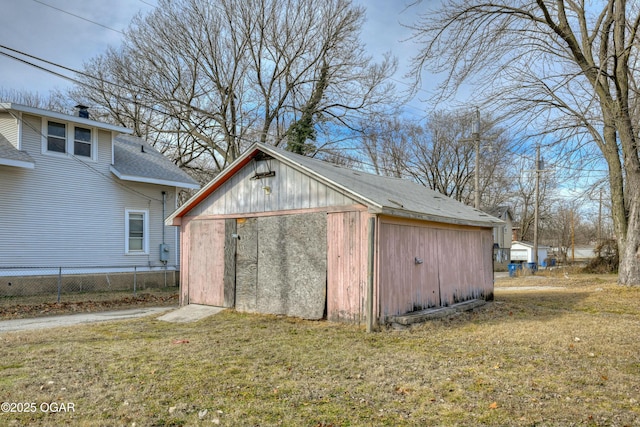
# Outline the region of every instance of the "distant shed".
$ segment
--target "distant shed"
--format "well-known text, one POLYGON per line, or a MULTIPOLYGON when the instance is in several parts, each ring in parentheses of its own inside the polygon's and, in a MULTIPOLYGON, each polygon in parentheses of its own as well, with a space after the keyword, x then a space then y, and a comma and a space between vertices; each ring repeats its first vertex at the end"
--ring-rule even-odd
POLYGON ((255 144, 166 220, 167 224, 180 226, 181 246, 181 305, 193 303, 236 308, 241 311, 290 315, 304 318, 363 323, 369 317, 372 324, 384 322, 390 317, 432 307, 448 306, 465 300, 493 298, 492 229, 502 221, 408 180, 373 175, 287 152, 268 145, 255 144))

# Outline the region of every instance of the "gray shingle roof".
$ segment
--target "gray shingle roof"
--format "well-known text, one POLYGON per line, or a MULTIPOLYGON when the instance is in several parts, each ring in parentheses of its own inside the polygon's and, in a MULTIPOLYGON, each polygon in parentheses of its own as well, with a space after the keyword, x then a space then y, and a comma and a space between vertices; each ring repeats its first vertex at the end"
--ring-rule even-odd
POLYGON ((19 150, 3 137, 0 137, 0 164, 20 167, 33 168, 35 164, 34 160, 31 157, 28 153, 19 150))
POLYGON ((199 184, 186 173, 144 140, 135 136, 120 134, 114 140, 114 164, 111 169, 115 175, 124 180, 143 182, 194 189, 199 188, 199 184))
POLYGON ((360 201, 375 212, 396 216, 459 224, 486 226, 492 226, 503 224, 501 220, 430 189, 410 180, 376 175, 356 170, 345 168, 329 163, 260 144, 259 148, 285 160, 292 166, 296 168, 296 164, 314 174, 320 179, 336 185, 346 194, 360 201))
POLYGON ((261 151, 314 178, 366 206, 370 212, 400 217, 454 224, 487 227, 494 227, 505 222, 409 180, 381 176, 341 167, 322 161, 303 156, 262 144, 255 144, 230 166, 171 215, 167 220, 168 225, 176 218, 182 217, 217 188, 251 158, 261 151))

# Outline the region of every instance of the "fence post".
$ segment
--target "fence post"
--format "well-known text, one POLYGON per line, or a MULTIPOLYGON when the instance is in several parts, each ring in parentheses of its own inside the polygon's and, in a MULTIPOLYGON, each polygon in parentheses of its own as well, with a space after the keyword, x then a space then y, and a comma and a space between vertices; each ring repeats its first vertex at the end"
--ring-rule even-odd
POLYGON ((134 290, 133 288, 134 297, 137 296, 137 266, 134 266, 134 290))
POLYGON ((57 302, 60 303, 61 298, 61 294, 62 276, 62 267, 59 267, 58 282, 58 287, 57 302))

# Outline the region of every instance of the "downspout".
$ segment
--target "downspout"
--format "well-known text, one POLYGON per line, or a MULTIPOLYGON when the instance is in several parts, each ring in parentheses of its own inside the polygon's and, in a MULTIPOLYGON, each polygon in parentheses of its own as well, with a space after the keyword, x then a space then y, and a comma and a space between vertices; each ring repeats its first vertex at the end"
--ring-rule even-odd
POLYGON ((374 309, 374 286, 375 252, 375 230, 376 216, 369 218, 368 235, 368 257, 367 280, 367 294, 366 317, 367 324, 366 327, 367 333, 372 333, 375 329, 375 322, 373 317, 374 309))
POLYGON ((163 246, 166 242, 165 241, 165 226, 164 222, 166 218, 165 219, 166 203, 166 192, 162 190, 162 225, 161 223, 162 229, 162 242, 163 246))
POLYGON ((165 228, 165 222, 164 224, 166 213, 166 192, 162 190, 162 219, 161 223, 162 231, 162 243, 160 246, 160 258, 161 262, 165 267, 165 288, 166 286, 166 267, 168 263, 168 259, 163 252, 164 250, 168 252, 166 247, 165 228))

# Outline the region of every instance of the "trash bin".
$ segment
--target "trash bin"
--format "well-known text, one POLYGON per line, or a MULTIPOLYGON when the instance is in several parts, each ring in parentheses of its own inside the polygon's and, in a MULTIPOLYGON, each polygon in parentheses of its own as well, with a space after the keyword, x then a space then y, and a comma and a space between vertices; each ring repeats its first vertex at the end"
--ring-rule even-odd
POLYGON ((509 277, 515 277, 517 273, 517 270, 522 268, 521 264, 517 264, 511 263, 513 264, 508 264, 509 277))
POLYGON ((537 263, 533 262, 529 262, 531 263, 527 263, 527 269, 531 271, 532 274, 536 272, 538 268, 537 267, 537 263))

